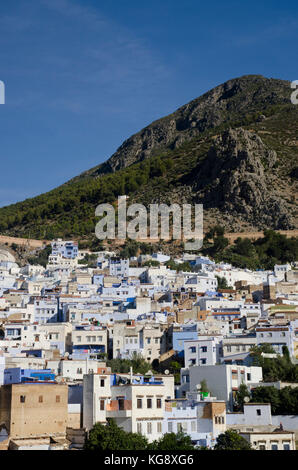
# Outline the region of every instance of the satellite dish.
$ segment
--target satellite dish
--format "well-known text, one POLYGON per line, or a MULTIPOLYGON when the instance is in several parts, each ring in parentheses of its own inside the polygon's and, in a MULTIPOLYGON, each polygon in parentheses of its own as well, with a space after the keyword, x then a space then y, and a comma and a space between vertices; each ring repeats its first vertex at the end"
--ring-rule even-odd
POLYGON ((247 403, 250 401, 249 397, 245 396, 247 397, 244 397, 244 402, 247 403))
POLYGON ((167 370, 169 369, 165 370, 164 374, 165 372, 165 375, 167 375, 169 374, 169 370, 167 370))

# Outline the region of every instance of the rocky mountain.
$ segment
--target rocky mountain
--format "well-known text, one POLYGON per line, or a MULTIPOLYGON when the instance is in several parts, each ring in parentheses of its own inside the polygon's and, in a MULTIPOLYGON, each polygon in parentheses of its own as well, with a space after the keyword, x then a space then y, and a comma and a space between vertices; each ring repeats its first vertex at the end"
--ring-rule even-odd
POLYGON ((297 228, 297 205, 298 107, 292 104, 290 82, 253 75, 230 80, 189 103, 170 115, 155 122, 126 140, 106 162, 79 175, 53 191, 17 204, 0 209, 0 232, 4 234, 45 238, 60 236, 93 236, 96 221, 94 213, 96 206, 102 202, 114 202, 120 194, 128 194, 132 202, 139 202, 147 205, 154 202, 172 203, 176 202, 203 203, 205 228, 218 223, 225 226, 228 231, 254 230, 267 228, 280 229, 297 228))
POLYGON ((259 136, 254 132, 239 128, 237 129, 230 129, 219 135, 210 149, 207 157, 197 169, 200 179, 194 184, 193 189, 197 199, 203 202, 205 208, 214 207, 226 213, 237 213, 252 224, 257 222, 265 226, 287 228, 291 227, 291 218, 287 207, 282 198, 275 195, 272 189, 272 171, 277 161, 276 151, 267 148, 259 136))
POLYGON ((269 108, 273 105, 289 105, 290 87, 290 82, 273 79, 267 79, 261 76, 250 75, 230 80, 220 85, 182 107, 172 114, 153 123, 125 141, 107 162, 94 168, 85 174, 94 175, 105 172, 118 170, 150 157, 155 154, 166 149, 176 149, 186 142, 201 134, 208 129, 213 129, 225 124, 233 125, 239 121, 244 120, 249 113, 254 113, 264 109, 269 108))

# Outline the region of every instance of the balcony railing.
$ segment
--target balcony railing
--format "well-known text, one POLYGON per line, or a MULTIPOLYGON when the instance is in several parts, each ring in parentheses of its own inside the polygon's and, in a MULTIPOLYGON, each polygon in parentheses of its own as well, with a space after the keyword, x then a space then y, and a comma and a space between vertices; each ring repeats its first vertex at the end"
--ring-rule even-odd
POLYGON ((111 402, 110 403, 106 405, 106 411, 131 411, 132 409, 132 401, 130 400, 121 399, 119 400, 111 400, 111 402))

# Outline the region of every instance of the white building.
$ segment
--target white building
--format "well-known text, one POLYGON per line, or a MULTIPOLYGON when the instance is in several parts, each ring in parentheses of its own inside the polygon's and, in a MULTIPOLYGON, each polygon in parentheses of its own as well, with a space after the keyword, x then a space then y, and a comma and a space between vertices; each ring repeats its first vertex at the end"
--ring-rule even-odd
POLYGON ((111 258, 109 260, 109 271, 111 276, 120 277, 128 277, 129 275, 129 259, 111 258))
POLYGON ((184 355, 185 367, 198 366, 204 366, 215 365, 220 362, 221 350, 221 337, 213 337, 203 336, 195 340, 188 340, 184 341, 184 355))
POLYGON ((223 400, 226 402, 227 410, 233 411, 233 404, 236 393, 242 383, 247 385, 259 383, 262 381, 262 367, 252 367, 233 365, 216 365, 214 366, 198 366, 190 367, 187 372, 186 368, 181 370, 181 385, 186 384, 184 388, 184 392, 188 391, 195 392, 202 381, 205 380, 207 384, 207 387, 212 396, 216 396, 219 400, 223 400), (188 379, 190 383, 186 383, 188 379), (186 378, 188 374, 189 379, 186 378))
POLYGON ((166 405, 163 426, 163 433, 177 433, 181 431, 189 435, 193 443, 198 446, 202 446, 211 448, 215 445, 217 437, 226 430, 226 407, 225 402, 209 398, 203 399, 198 399, 198 393, 192 398, 177 400, 170 400, 166 401, 166 405))
POLYGON ((267 344, 271 345, 276 352, 281 355, 283 354, 283 347, 285 346, 289 349, 290 356, 294 356, 294 336, 295 338, 294 330, 292 326, 280 326, 276 325, 278 326, 258 327, 257 326, 256 330, 257 345, 267 344))
POLYGON ((61 239, 56 239, 58 240, 54 240, 51 244, 52 248, 52 255, 55 256, 61 255, 64 258, 73 259, 77 258, 78 254, 78 246, 77 242, 69 241, 64 241, 61 239))
POLYGON ((83 395, 83 426, 89 431, 96 422, 104 423, 105 425, 107 418, 114 418, 116 424, 127 432, 140 433, 148 438, 150 442, 161 437, 163 432, 163 422, 165 410, 165 400, 174 398, 174 376, 146 377, 138 375, 132 374, 95 374, 85 375, 83 383, 84 388, 83 395))

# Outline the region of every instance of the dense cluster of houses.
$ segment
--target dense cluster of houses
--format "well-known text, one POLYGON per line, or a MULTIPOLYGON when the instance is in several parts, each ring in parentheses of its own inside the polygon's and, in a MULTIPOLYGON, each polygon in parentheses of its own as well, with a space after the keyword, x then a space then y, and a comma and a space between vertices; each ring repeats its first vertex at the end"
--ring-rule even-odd
MULTIPOLYGON (((52 241, 52 250, 45 268, 38 265, 19 266, 8 252, 0 251, 0 449, 49 449, 82 448, 85 436, 96 422, 105 423, 112 417, 123 430, 144 434, 150 441, 161 438, 165 433, 183 431, 191 436, 193 443, 199 446, 214 447, 217 437, 228 429, 236 429, 255 449, 278 450, 295 450, 295 436, 298 432, 298 416, 272 416, 270 404, 245 403, 243 411, 234 412, 235 395, 243 382, 250 390, 264 384, 262 368, 253 365, 251 347, 270 344, 277 354, 282 354, 286 345, 293 363, 298 359, 298 264, 275 266, 273 271, 250 271, 222 263, 216 264, 208 258, 187 253, 173 261, 178 265, 187 261, 191 267, 188 272, 172 270, 166 266, 170 258, 160 252, 122 260, 109 250, 96 253, 96 267, 91 268, 83 262, 90 253, 78 249, 77 242, 59 240, 52 241), (131 359, 140 354, 153 368, 143 376, 131 368, 129 373, 116 373, 106 364, 109 359, 131 359), (170 372, 173 360, 181 364, 179 380, 170 372), (219 289, 218 284, 221 277, 226 279, 229 289, 219 289), (204 392, 202 383, 207 384, 208 390, 204 392)), ((286 385, 279 382, 272 385, 280 388, 286 385)))

